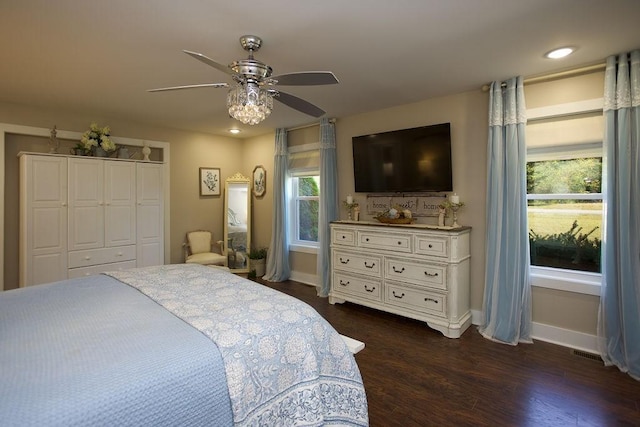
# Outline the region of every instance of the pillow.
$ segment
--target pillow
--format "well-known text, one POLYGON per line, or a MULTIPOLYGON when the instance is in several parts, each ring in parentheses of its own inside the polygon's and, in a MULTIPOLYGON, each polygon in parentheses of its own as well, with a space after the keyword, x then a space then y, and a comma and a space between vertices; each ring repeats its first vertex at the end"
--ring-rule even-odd
POLYGON ((235 212, 230 208, 228 208, 228 224, 231 225, 240 225, 241 223, 237 218, 237 216, 235 212))

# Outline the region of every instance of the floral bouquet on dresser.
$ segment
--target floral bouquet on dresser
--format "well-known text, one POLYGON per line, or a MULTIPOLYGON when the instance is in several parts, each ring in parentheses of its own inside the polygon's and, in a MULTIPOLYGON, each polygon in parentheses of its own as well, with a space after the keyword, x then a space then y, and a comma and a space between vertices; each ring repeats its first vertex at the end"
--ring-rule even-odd
POLYGON ((383 223, 398 224, 410 224, 416 220, 413 217, 412 213, 409 209, 405 209, 398 205, 395 205, 386 211, 378 213, 374 218, 383 223))
POLYGON ((109 126, 100 127, 96 123, 92 123, 89 129, 83 133, 81 140, 75 147, 75 154, 85 155, 89 155, 93 154, 99 157, 105 157, 116 150, 117 146, 110 137, 110 130, 109 126))

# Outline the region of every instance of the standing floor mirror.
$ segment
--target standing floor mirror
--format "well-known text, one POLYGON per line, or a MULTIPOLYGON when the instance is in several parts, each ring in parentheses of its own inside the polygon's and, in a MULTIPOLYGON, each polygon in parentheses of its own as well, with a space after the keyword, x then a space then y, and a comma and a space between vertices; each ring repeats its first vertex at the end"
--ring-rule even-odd
POLYGON ((224 206, 226 219, 224 223, 224 238, 226 254, 228 259, 228 266, 231 271, 237 273, 249 273, 249 258, 248 253, 251 246, 251 182, 249 178, 245 177, 241 173, 237 173, 225 180, 225 201, 224 206))

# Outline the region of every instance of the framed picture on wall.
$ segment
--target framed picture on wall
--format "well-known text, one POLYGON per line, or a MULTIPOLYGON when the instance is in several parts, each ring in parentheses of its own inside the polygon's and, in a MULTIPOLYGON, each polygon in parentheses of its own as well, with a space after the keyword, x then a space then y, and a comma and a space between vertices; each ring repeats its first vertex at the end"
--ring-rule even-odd
POLYGON ((199 170, 199 175, 200 183, 199 181, 200 195, 203 196, 220 196, 220 168, 211 168, 201 167, 199 170))
POLYGON ((253 194, 257 197, 261 197, 265 194, 266 190, 266 169, 261 165, 259 165, 254 168, 253 173, 253 194))

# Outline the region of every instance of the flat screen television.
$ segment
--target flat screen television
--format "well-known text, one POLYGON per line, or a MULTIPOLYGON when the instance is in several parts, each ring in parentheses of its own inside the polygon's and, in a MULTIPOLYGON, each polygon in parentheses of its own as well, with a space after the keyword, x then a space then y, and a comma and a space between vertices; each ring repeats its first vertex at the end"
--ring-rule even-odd
POLYGON ((398 192, 429 192, 452 191, 452 169, 450 123, 434 125, 352 137, 355 187, 355 192, 381 193, 398 192))

